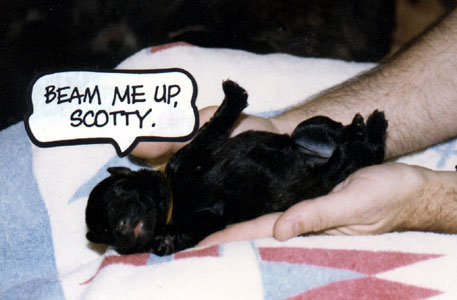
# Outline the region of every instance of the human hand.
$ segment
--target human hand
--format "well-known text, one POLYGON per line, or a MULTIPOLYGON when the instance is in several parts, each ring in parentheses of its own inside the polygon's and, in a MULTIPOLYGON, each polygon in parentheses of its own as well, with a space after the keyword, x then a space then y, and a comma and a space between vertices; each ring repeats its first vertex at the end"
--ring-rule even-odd
POLYGON ((320 234, 341 235, 373 234, 401 230, 428 230, 450 232, 457 232, 457 205, 455 192, 453 197, 449 197, 451 191, 456 191, 457 185, 457 172, 438 172, 420 167, 396 163, 387 163, 361 169, 336 186, 330 194, 298 203, 283 213, 276 213, 263 216, 254 220, 232 225, 221 231, 215 233, 200 242, 198 246, 206 246, 231 241, 270 237, 274 237, 279 240, 286 240, 297 235, 313 233, 320 234), (446 212, 443 216, 443 207, 446 212))
MULTIPOLYGON (((186 142, 140 142, 134 149, 131 154, 134 156, 148 159, 159 160, 168 158, 182 147, 191 141, 190 140, 186 142)), ((248 130, 259 130, 277 133, 279 132, 276 126, 271 119, 268 119, 252 115, 242 114, 241 116, 233 128, 231 136, 233 136, 248 130)), ((207 122, 215 113, 218 107, 216 106, 209 106, 199 111, 200 126, 207 122)))

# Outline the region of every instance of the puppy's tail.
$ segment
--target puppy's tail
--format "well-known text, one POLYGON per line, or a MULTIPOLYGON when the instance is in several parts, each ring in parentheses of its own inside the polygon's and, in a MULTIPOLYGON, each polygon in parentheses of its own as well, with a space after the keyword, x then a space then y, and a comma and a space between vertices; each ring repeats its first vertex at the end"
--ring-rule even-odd
POLYGON ((208 142, 218 138, 228 138, 232 129, 232 128, 244 109, 248 105, 247 101, 248 95, 246 91, 236 83, 227 79, 222 85, 225 97, 222 103, 214 115, 198 132, 195 139, 202 139, 208 142))

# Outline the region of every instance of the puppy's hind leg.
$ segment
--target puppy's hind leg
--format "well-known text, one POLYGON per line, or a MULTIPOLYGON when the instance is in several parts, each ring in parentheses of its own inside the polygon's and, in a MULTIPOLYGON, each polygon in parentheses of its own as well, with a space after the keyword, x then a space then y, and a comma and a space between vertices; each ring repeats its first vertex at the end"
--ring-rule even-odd
POLYGON ((377 110, 376 110, 368 117, 367 122, 367 133, 368 141, 374 144, 384 144, 385 137, 387 126, 388 128, 388 123, 385 117, 384 113, 377 110))
POLYGON ((385 153, 385 144, 386 132, 388 125, 388 123, 385 117, 384 113, 376 110, 367 118, 366 128, 367 140, 371 146, 372 150, 376 157, 377 163, 381 163, 383 161, 385 153))
POLYGON ((350 125, 345 126, 344 133, 344 140, 347 142, 353 142, 358 140, 361 141, 365 140, 366 136, 366 126, 363 118, 360 114, 356 114, 353 119, 350 125))
POLYGON ((247 95, 246 91, 233 81, 228 80, 223 82, 223 90, 225 94, 225 97, 222 103, 214 115, 197 133, 194 139, 194 143, 199 142, 200 140, 206 143, 221 138, 228 138, 232 128, 239 117, 244 108, 247 107, 247 95))
POLYGON ((326 160, 330 158, 337 146, 341 143, 341 139, 343 134, 343 128, 342 124, 323 116, 316 116, 300 123, 295 129, 291 135, 291 137, 297 145, 300 152, 311 156, 317 159, 322 158, 326 160))
POLYGON ((325 181, 330 188, 343 180, 352 173, 361 168, 380 163, 384 160, 385 138, 387 126, 387 122, 383 113, 376 110, 369 116, 365 125, 360 115, 355 116, 352 123, 346 127, 346 142, 337 147, 334 153, 326 165, 327 170, 325 171, 326 177, 325 181))

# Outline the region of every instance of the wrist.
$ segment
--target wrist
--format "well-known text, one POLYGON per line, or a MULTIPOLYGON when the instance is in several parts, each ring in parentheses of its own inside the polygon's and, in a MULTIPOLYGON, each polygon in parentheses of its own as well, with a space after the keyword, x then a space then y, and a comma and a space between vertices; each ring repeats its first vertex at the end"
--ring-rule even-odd
POLYGON ((457 172, 445 171, 434 171, 429 169, 418 167, 414 167, 420 174, 420 178, 419 185, 413 197, 412 206, 410 209, 412 212, 405 227, 409 230, 417 230, 450 233, 457 233, 457 172))
POLYGON ((271 124, 273 128, 275 128, 277 133, 282 134, 291 134, 295 128, 298 124, 297 122, 278 117, 273 117, 268 119, 268 120, 271 124))

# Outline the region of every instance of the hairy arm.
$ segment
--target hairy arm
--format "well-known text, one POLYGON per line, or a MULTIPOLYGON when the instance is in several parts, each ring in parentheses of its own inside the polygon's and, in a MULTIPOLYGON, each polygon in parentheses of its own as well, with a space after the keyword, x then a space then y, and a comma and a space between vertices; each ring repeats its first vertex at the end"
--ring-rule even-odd
POLYGON ((307 103, 271 120, 281 132, 290 133, 300 121, 317 114, 326 115, 336 120, 346 123, 350 121, 355 113, 359 112, 366 117, 375 109, 384 110, 389 121, 389 130, 386 148, 386 158, 394 157, 420 149, 456 136, 457 132, 457 124, 455 120, 457 113, 457 10, 454 10, 450 15, 397 54, 370 71, 323 93, 307 103))
MULTIPOLYGON (((414 151, 456 136, 457 132, 457 122, 454 121, 457 114, 457 8, 442 21, 395 55, 368 72, 323 92, 312 100, 275 118, 267 119, 251 116, 246 116, 235 126, 233 134, 252 129, 284 133, 291 133, 300 122, 315 115, 324 115, 344 123, 349 123, 357 112, 366 117, 375 109, 385 111, 389 124, 386 152, 386 158, 391 158, 414 151)), ((183 143, 140 143, 131 154, 137 156, 151 158, 171 155, 184 145, 183 143)), ((201 124, 208 120, 216 110, 216 107, 209 107, 200 111, 201 124)))

